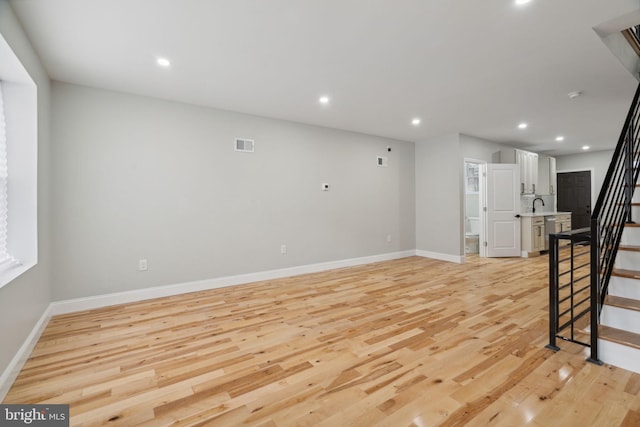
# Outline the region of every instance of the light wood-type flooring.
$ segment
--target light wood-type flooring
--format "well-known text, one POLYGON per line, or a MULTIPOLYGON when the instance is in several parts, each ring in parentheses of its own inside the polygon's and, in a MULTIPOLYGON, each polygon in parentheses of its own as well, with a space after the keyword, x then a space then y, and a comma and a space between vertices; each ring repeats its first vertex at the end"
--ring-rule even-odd
POLYGON ((415 257, 123 305, 53 317, 6 398, 5 403, 70 403, 72 426, 150 426, 460 426, 640 426, 640 376, 616 367, 587 364, 585 347, 561 341, 558 354, 544 347, 547 342, 547 256, 528 259, 473 259, 462 265, 415 257))

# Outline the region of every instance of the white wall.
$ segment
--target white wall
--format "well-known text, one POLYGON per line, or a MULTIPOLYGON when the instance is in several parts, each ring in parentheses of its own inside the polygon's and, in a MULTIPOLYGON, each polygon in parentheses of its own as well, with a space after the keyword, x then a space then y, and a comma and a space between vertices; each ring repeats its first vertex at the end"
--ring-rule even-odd
POLYGON ((38 208, 38 265, 0 289, 0 325, 2 329, 2 335, 0 339, 0 373, 4 372, 44 312, 51 300, 50 279, 51 246, 49 213, 50 209, 49 197, 50 169, 49 124, 50 103, 49 92, 49 80, 29 42, 6 0, 0 0, 0 32, 38 86, 38 208))
POLYGON ((499 154, 500 150, 504 150, 512 147, 497 143, 492 141, 471 136, 463 134, 459 134, 460 147, 460 151, 462 158, 462 162, 466 158, 485 161, 487 163, 500 163, 500 159, 499 154))
POLYGON ((418 251, 424 251, 426 255, 454 261, 463 255, 462 237, 463 187, 463 163, 460 151, 458 134, 452 134, 417 143, 415 149, 416 179, 416 246, 418 251))
POLYGON ((365 135, 245 115, 55 82, 53 86, 53 120, 54 254, 54 299, 61 300, 310 264, 415 249, 414 144, 365 135), (255 154, 234 152, 234 137, 255 139, 255 154), (389 167, 376 167, 377 155, 389 156, 389 167), (148 272, 138 272, 138 259, 148 259, 148 272), (330 191, 321 192, 321 183, 330 183, 330 191), (287 245, 287 255, 280 254, 281 244, 287 245))

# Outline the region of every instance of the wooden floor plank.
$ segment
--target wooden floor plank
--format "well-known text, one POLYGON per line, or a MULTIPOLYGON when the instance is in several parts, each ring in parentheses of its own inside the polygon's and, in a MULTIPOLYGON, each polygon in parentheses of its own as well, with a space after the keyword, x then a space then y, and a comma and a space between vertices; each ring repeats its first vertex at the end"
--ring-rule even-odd
POLYGON ((395 426, 529 425, 534 426, 637 425, 640 412, 640 376, 621 369, 587 363, 584 347, 564 341, 558 354, 547 349, 547 258, 484 259, 472 256, 465 265, 415 257, 126 304, 53 317, 5 399, 5 403, 70 403, 72 426, 155 426, 242 425, 271 427, 340 425, 395 426))

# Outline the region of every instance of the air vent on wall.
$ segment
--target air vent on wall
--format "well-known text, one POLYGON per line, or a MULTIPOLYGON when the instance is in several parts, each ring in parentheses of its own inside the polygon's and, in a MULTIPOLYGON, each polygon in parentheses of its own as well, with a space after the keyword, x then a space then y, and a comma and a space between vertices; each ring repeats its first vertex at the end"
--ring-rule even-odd
POLYGON ((377 166, 383 167, 387 167, 388 165, 388 159, 387 157, 377 156, 377 166))
POLYGON ((248 139, 236 138, 235 141, 235 151, 246 152, 254 152, 254 140, 248 139))

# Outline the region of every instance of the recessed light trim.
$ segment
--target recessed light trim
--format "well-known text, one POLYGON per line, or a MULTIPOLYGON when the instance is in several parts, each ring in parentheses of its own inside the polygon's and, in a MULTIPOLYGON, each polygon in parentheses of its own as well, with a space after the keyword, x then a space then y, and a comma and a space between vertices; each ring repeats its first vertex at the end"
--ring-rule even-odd
POLYGON ((156 60, 156 64, 161 67, 166 68, 167 68, 171 66, 171 61, 168 59, 164 57, 158 57, 156 60))
POLYGON ((590 149, 590 146, 586 145, 584 145, 583 147, 582 145, 582 150, 586 150, 585 151, 590 149))
POLYGON ((581 96, 582 94, 582 92, 580 91, 574 91, 567 94, 570 99, 574 99, 581 96))
POLYGON ((321 104, 325 105, 329 104, 330 100, 330 98, 329 97, 325 95, 326 96, 321 96, 318 101, 321 104))
POLYGON ((564 141, 565 137, 564 139, 564 136, 557 136, 555 139, 556 142, 560 142, 564 141))
POLYGON ((518 126, 519 129, 526 129, 528 126, 528 124, 523 122, 521 123, 519 123, 518 126))
POLYGON ((411 122, 411 123, 413 126, 417 126, 420 125, 421 121, 421 119, 419 118, 413 118, 411 122))
POLYGON ((531 2, 531 0, 515 0, 515 4, 518 6, 521 6, 531 2))

